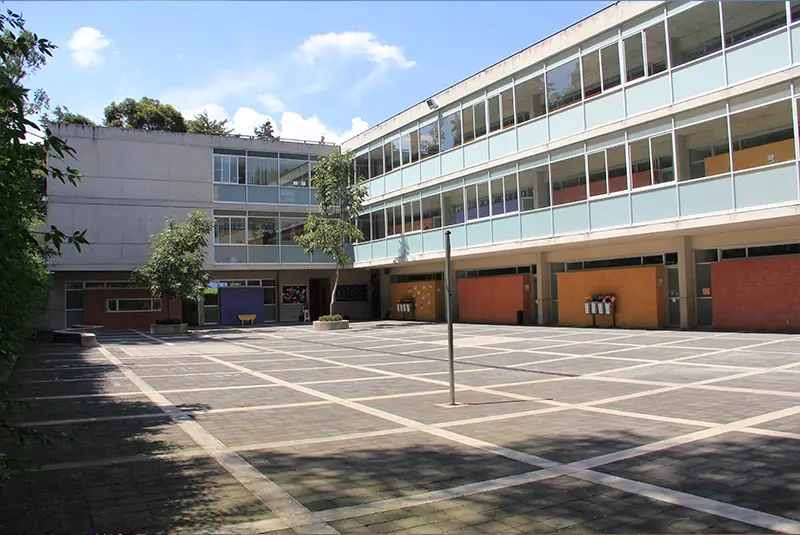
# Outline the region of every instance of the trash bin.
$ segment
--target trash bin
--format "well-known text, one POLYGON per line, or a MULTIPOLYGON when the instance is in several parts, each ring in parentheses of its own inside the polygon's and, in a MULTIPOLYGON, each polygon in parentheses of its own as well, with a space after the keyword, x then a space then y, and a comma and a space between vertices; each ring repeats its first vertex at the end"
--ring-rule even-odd
POLYGON ((597 301, 593 301, 590 303, 591 307, 591 314, 599 314, 599 304, 597 301))
POLYGON ((584 304, 585 314, 591 314, 591 302, 592 301, 586 300, 584 304))

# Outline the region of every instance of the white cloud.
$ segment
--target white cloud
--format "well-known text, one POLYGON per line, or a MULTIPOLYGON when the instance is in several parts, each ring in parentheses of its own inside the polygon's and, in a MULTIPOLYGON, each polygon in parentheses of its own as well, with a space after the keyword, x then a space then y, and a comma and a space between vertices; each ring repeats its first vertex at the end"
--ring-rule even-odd
MULTIPOLYGON (((272 121, 273 127, 277 126, 275 121, 271 116, 259 113, 252 108, 246 107, 239 107, 231 119, 232 126, 236 134, 248 135, 252 136, 255 128, 262 125, 268 120, 272 121)), ((275 135, 281 135, 277 133, 275 135)))
POLYGON ((210 119, 220 121, 227 119, 229 119, 227 112, 222 106, 214 103, 207 103, 207 104, 193 108, 185 108, 180 110, 181 112, 187 120, 193 119, 196 115, 201 114, 206 111, 210 119))
POLYGON ((67 46, 72 52, 73 59, 79 67, 86 67, 102 63, 104 59, 102 55, 103 50, 108 47, 111 43, 98 29, 90 27, 81 27, 74 32, 67 46))
POLYGON ((346 32, 310 35, 300 46, 298 50, 299 55, 309 64, 313 64, 316 60, 333 55, 339 55, 347 58, 360 57, 381 65, 393 65, 405 69, 413 67, 416 63, 407 59, 400 47, 379 42, 374 34, 367 32, 346 32))
POLYGON ((279 98, 272 94, 261 94, 256 97, 263 105, 267 112, 282 112, 286 110, 286 106, 279 98))

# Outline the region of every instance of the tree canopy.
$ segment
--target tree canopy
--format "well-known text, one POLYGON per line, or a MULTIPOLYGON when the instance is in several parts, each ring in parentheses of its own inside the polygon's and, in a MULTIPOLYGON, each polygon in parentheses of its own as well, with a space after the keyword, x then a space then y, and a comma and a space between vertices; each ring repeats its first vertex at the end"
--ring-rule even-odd
POLYGON ((143 97, 138 101, 132 98, 127 98, 120 102, 113 102, 104 109, 104 126, 138 129, 154 131, 187 132, 187 125, 185 119, 179 111, 169 104, 163 104, 157 99, 143 97))
POLYGON ((353 262, 348 252, 349 243, 365 239, 355 223, 356 218, 362 211, 362 205, 367 196, 367 189, 355 176, 352 152, 334 153, 320 157, 312 173, 312 187, 316 188, 316 193, 319 204, 319 213, 310 215, 305 225, 303 234, 295 238, 307 254, 318 251, 333 258, 336 264, 336 273, 330 300, 330 314, 334 314, 335 299, 341 267, 353 262))
POLYGON ((267 120, 265 123, 255 128, 254 129, 254 134, 257 139, 261 140, 276 141, 280 138, 276 138, 274 134, 274 129, 271 121, 267 120))
POLYGON ((187 132, 190 133, 210 135, 221 136, 230 136, 233 130, 232 128, 227 127, 228 120, 217 121, 210 118, 206 110, 204 110, 201 114, 197 114, 193 119, 187 121, 187 132))
POLYGON ((73 124, 90 126, 94 127, 98 125, 90 119, 82 115, 73 113, 65 106, 56 106, 53 112, 53 117, 52 122, 60 124, 73 124))
POLYGON ((170 313, 169 299, 196 299, 202 295, 210 279, 210 275, 204 267, 208 236, 213 228, 213 222, 201 211, 192 211, 187 216, 186 221, 179 223, 172 218, 167 219, 164 229, 150 238, 151 256, 147 264, 141 268, 132 272, 132 280, 141 286, 149 289, 152 296, 166 300, 165 304, 168 317, 170 313))

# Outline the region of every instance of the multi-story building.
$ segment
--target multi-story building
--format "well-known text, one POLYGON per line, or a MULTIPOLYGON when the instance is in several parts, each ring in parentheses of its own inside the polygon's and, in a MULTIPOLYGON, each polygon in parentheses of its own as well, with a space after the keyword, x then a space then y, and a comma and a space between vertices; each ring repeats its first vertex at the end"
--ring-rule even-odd
MULTIPOLYGON (((256 322, 303 320, 303 309, 308 306, 311 317, 326 313, 335 263, 323 254, 306 255, 294 240, 315 207, 316 197, 309 178, 318 157, 337 149, 333 145, 314 142, 275 141, 53 124, 54 132, 75 149, 77 161, 60 162, 78 169, 84 175, 78 187, 51 181, 48 186, 48 222, 64 230, 87 229, 89 244, 79 252, 65 245, 62 256, 51 260, 54 284, 44 326, 55 329, 74 324, 103 325, 108 328, 145 327, 156 317, 166 316, 166 304, 130 284, 130 271, 148 262, 149 236, 160 231, 169 216, 181 221, 191 210, 201 210, 214 220, 214 234, 207 252, 207 265, 215 280, 200 303, 174 303, 173 316, 178 309, 188 322, 202 324, 238 324, 238 314, 257 314, 256 322)), ((354 319, 372 318, 369 271, 348 270, 342 274, 337 311, 354 319)))
POLYGON ((418 315, 439 318, 445 235, 452 241, 455 301, 460 321, 572 325, 611 324, 642 327, 693 326, 776 330, 800 328, 800 252, 797 96, 800 92, 800 3, 796 2, 618 2, 404 111, 346 142, 343 147, 354 151, 358 173, 367 180, 370 196, 367 211, 359 222, 368 240, 355 246, 355 268, 382 268, 384 302, 416 298, 418 315), (597 294, 616 296, 616 318, 586 315, 584 301, 597 294))
MULTIPOLYGON (((357 220, 367 239, 354 245, 355 268, 345 270, 344 306, 352 319, 386 317, 443 320, 444 241, 452 242, 455 311, 460 322, 480 322, 653 327, 696 327, 779 330, 800 329, 800 188, 797 97, 800 93, 800 2, 619 2, 400 113, 342 144, 354 152, 356 170, 370 189, 366 212, 357 220), (596 295, 614 295, 617 313, 614 317, 586 315, 584 301, 596 295), (415 303, 411 314, 395 306, 402 299, 415 303)), ((88 228, 91 244, 80 256, 71 251, 53 262, 56 283, 48 321, 51 326, 78 323, 121 325, 150 322, 148 313, 122 314, 123 308, 161 307, 140 290, 122 288, 130 270, 147 261, 147 236, 162 228, 165 215, 183 216, 190 209, 201 208, 215 219, 214 243, 208 257, 216 282, 195 313, 187 303, 184 312, 199 323, 234 322, 231 315, 260 303, 265 320, 294 321, 300 316, 304 291, 314 314, 324 310, 322 297, 330 284, 330 259, 305 256, 292 240, 315 201, 308 179, 316 156, 335 149, 331 146, 68 126, 58 131, 76 148, 84 180, 79 188, 50 184, 50 220, 63 228, 88 228)))

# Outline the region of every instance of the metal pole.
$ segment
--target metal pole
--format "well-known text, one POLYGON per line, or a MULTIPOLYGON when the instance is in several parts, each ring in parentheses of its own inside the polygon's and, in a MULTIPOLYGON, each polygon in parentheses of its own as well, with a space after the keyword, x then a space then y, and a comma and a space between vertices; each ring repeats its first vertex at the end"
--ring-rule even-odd
POLYGON ((451 302, 452 298, 451 283, 451 249, 450 236, 451 232, 445 230, 445 277, 446 295, 445 308, 447 325, 448 347, 450 390, 450 405, 456 405, 455 392, 454 359, 453 338, 453 331, 452 306, 451 302))

